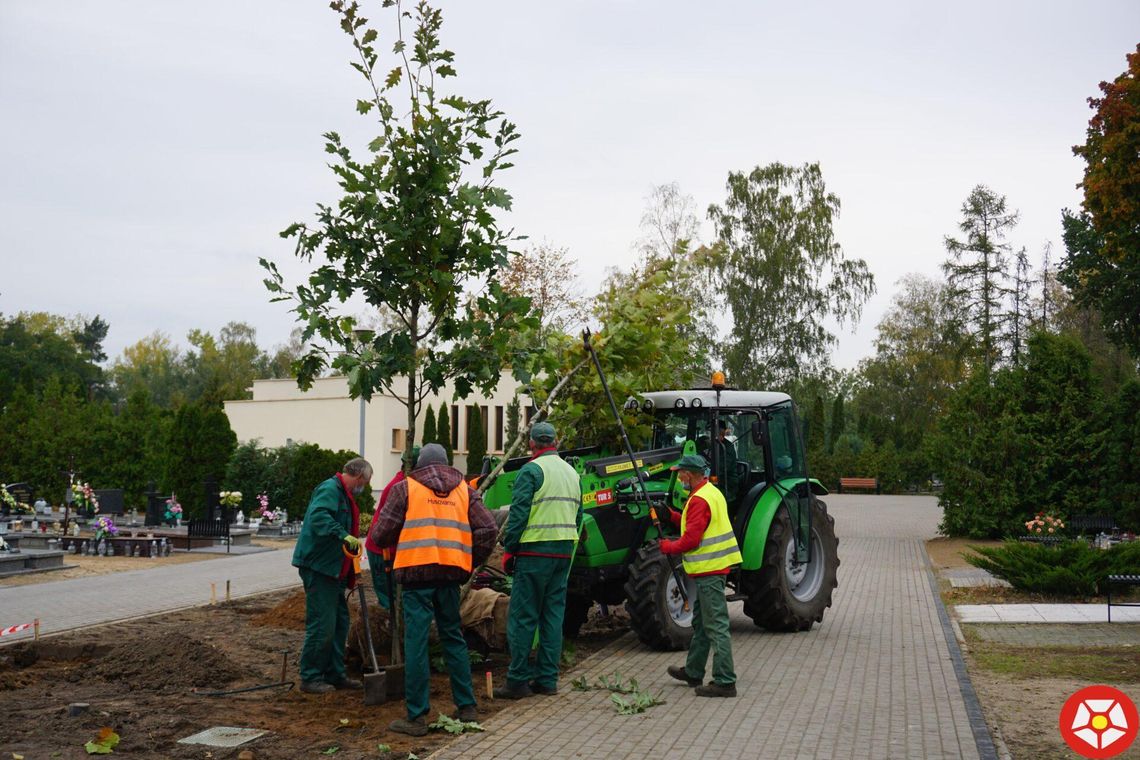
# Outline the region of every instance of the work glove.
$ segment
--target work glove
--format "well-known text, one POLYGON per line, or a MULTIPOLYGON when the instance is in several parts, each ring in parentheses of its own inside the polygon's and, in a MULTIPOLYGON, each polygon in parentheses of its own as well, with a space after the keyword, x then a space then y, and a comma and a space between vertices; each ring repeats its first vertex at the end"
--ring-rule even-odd
POLYGON ((359 538, 358 538, 350 534, 343 539, 343 543, 351 552, 355 553, 359 551, 361 543, 359 538))
POLYGON ((509 575, 513 574, 515 567, 515 555, 508 552, 504 552, 502 562, 502 570, 509 575))

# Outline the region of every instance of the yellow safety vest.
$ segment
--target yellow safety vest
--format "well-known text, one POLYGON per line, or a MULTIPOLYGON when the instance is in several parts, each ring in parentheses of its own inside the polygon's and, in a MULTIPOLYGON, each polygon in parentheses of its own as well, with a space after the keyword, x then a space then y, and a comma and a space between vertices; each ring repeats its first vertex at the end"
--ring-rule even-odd
POLYGON ((718 488, 709 481, 690 496, 682 512, 682 536, 687 524, 687 511, 693 498, 700 497, 709 505, 711 514, 710 521, 698 546, 682 555, 683 568, 689 575, 710 573, 725 569, 742 562, 742 556, 739 550, 728 515, 726 500, 718 488))
POLYGON ((527 525, 519 540, 521 544, 543 541, 578 541, 577 515, 581 502, 581 487, 578 473, 556 454, 540 456, 532 461, 543 471, 543 483, 533 497, 527 525))

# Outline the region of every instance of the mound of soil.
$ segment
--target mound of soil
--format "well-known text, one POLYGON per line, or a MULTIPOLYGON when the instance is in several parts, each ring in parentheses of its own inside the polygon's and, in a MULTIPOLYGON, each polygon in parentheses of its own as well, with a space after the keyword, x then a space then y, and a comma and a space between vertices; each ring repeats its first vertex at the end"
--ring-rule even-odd
POLYGON ((149 633, 112 646, 109 652, 91 663, 82 673, 84 677, 92 677, 129 684, 145 683, 168 688, 214 687, 232 682, 250 675, 248 669, 236 664, 218 647, 190 636, 177 638, 149 633))
POLYGON ((303 588, 291 594, 275 606, 264 612, 250 617, 250 624, 257 626, 281 628, 291 630, 305 630, 305 622, 306 596, 303 588))

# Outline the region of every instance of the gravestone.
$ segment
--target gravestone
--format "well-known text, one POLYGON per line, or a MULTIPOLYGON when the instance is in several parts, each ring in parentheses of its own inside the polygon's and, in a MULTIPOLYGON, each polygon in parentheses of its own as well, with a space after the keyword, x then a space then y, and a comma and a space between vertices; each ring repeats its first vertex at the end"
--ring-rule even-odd
POLYGON ((124 504, 123 489, 96 489, 94 492, 98 500, 101 514, 111 514, 124 515, 124 504))
MULTIPOLYGON (((15 499, 19 503, 33 505, 34 489, 27 483, 15 483, 7 484, 6 489, 15 499)), ((0 514, 9 515, 9 508, 6 504, 0 503, 0 514)))

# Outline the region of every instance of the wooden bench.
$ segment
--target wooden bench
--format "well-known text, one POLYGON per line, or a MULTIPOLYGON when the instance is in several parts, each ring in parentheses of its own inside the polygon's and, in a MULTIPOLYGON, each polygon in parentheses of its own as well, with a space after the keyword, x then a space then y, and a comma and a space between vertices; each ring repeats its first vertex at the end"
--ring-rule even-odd
POLYGON ((880 485, 877 478, 867 478, 841 477, 839 480, 839 493, 843 493, 845 489, 852 489, 873 490, 876 494, 880 493, 880 485))
POLYGON ((1112 588, 1114 585, 1121 586, 1140 586, 1140 574, 1126 574, 1122 575, 1109 575, 1107 578, 1106 588, 1107 602, 1107 618, 1109 623, 1111 623, 1111 607, 1116 606, 1140 607, 1140 602, 1112 602, 1112 588))
POLYGON ((226 546, 227 553, 230 552, 231 539, 229 522, 224 519, 190 519, 187 523, 187 552, 192 548, 193 539, 212 539, 211 544, 217 540, 222 540, 226 546))

